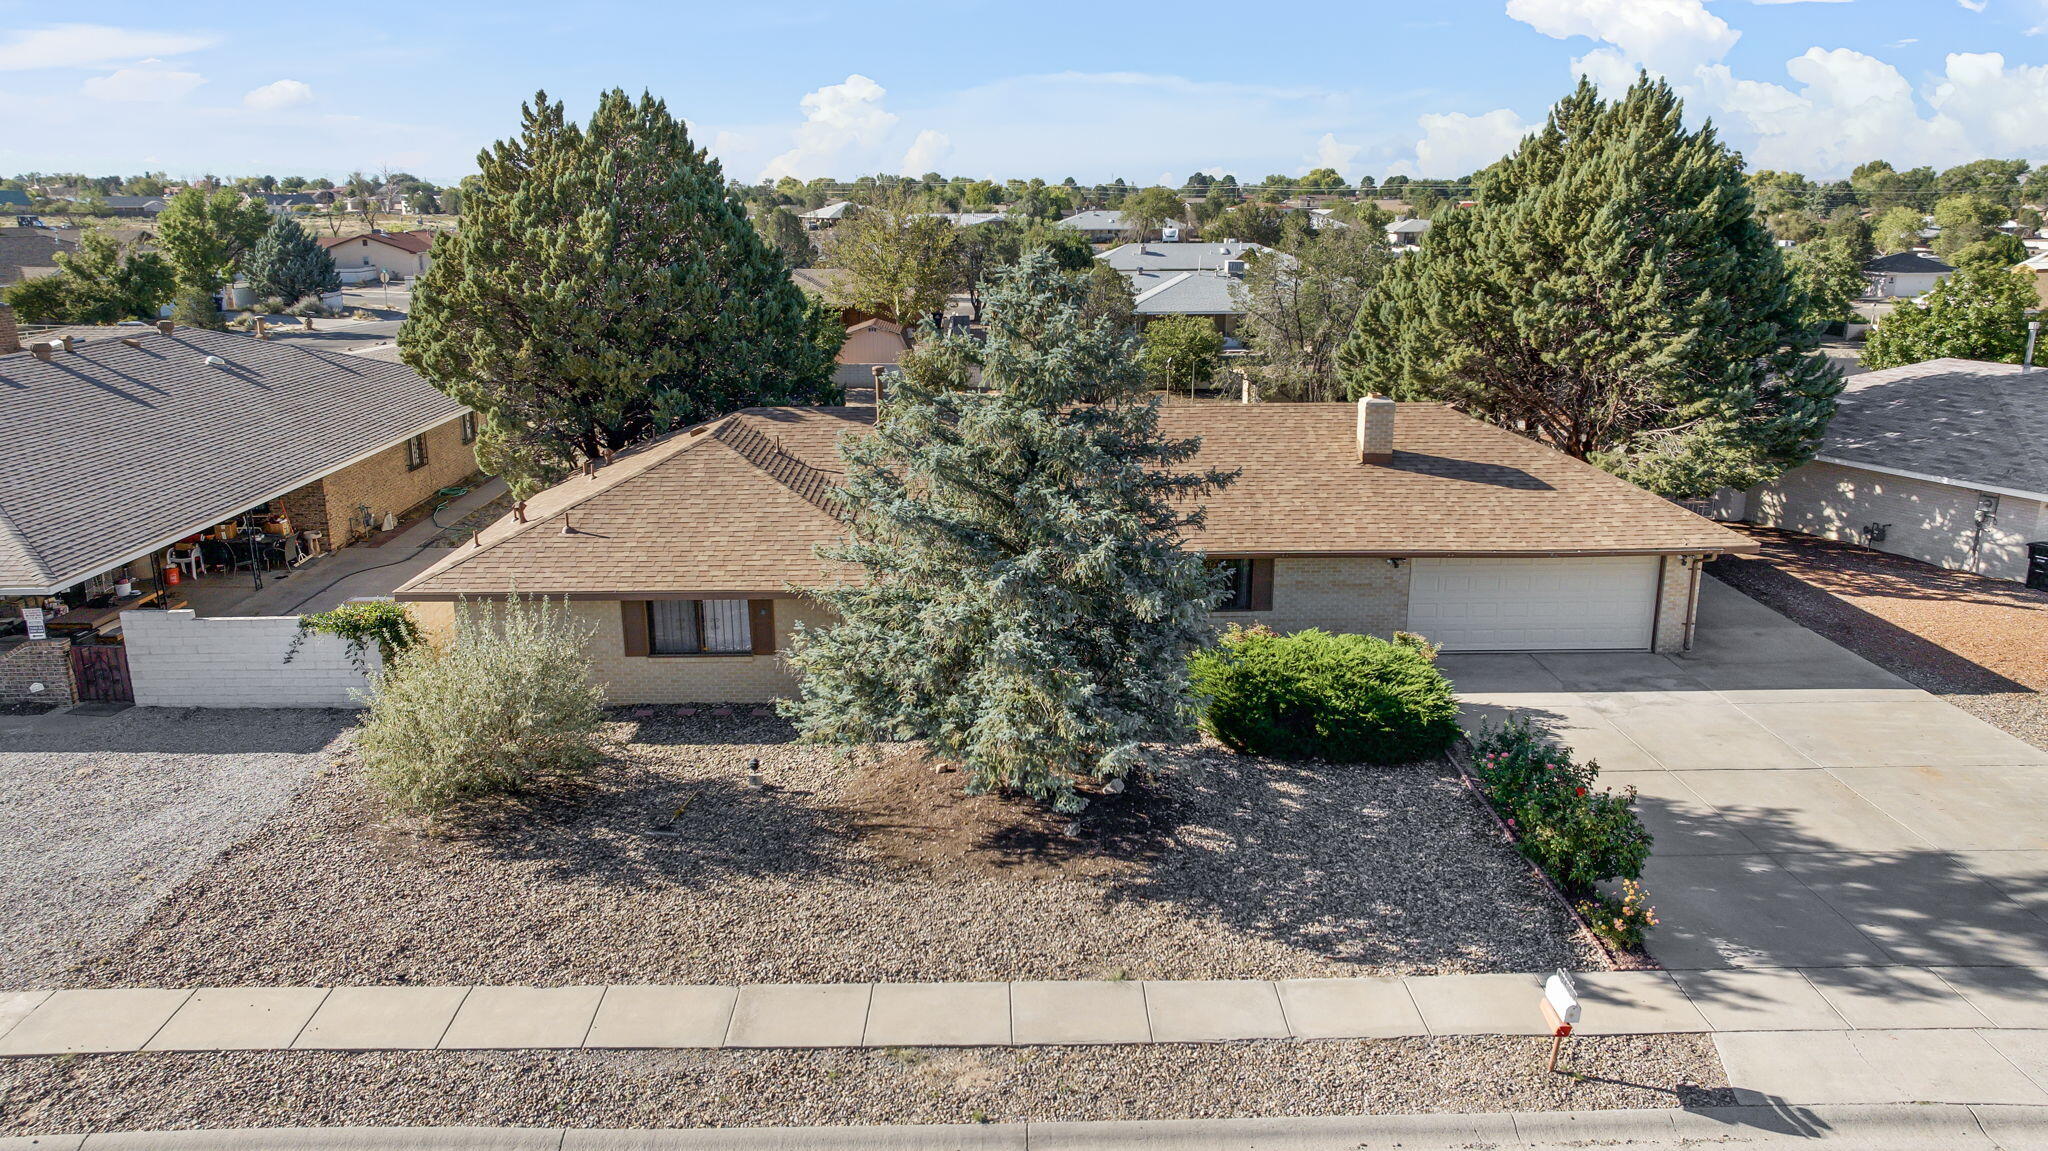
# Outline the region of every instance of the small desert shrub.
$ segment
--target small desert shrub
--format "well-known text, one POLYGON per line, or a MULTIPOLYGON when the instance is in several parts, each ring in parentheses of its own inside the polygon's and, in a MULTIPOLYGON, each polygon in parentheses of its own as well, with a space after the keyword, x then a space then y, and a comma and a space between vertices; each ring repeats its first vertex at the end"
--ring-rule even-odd
POLYGON ((1443 751, 1460 733, 1451 687, 1424 648, 1368 636, 1310 630, 1284 635, 1263 628, 1231 628, 1216 647, 1196 653, 1192 677, 1204 701, 1203 728, 1233 750, 1280 757, 1388 764, 1411 762, 1443 751))
POLYGON ((1624 879, 1618 885, 1618 894, 1597 896, 1577 903, 1576 908, 1594 933, 1611 945, 1631 949, 1641 947, 1648 930, 1656 926, 1659 921, 1641 885, 1633 879, 1624 879))
POLYGON ((445 648, 420 643, 400 652, 375 683, 368 712, 355 739, 372 784, 395 810, 432 815, 473 799, 518 792, 581 775, 604 757, 602 689, 590 683, 584 645, 590 631, 570 618, 566 604, 514 596, 501 605, 460 604, 454 637, 445 648))
POLYGON ((1651 838, 1634 810, 1635 791, 1596 791, 1597 763, 1575 764, 1568 751, 1544 739, 1524 720, 1511 719, 1502 727, 1483 732, 1475 742, 1474 770, 1486 797, 1518 835, 1523 853, 1550 873, 1569 893, 1588 894, 1605 879, 1638 879, 1650 853, 1651 838))

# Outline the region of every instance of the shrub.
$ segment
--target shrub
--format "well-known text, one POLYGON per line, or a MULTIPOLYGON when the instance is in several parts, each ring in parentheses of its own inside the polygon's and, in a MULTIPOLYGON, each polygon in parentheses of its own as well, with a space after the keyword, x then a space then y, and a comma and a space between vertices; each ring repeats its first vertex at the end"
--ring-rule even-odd
POLYGON ((453 641, 443 649, 420 643, 401 652, 376 681, 369 709, 355 740, 371 782, 394 809, 431 815, 481 797, 526 791, 543 784, 576 777, 596 765, 604 756, 602 689, 590 683, 584 645, 590 631, 569 618, 566 605, 514 596, 502 605, 459 605, 453 641))
POLYGON ((1503 727, 1484 732, 1476 742, 1474 769, 1487 799, 1517 833, 1523 853, 1550 873, 1568 891, 1586 895, 1605 879, 1638 879, 1650 852, 1651 838, 1634 811, 1635 791, 1629 787, 1619 793, 1594 790, 1598 769, 1596 763, 1575 764, 1568 752, 1542 738, 1525 720, 1511 719, 1503 727))
POLYGON ((359 669, 368 671, 364 656, 369 646, 375 644, 387 668, 405 651, 417 645, 422 638, 422 633, 404 605, 389 600, 344 604, 332 610, 300 617, 297 631, 287 649, 284 662, 291 662, 309 634, 325 634, 344 639, 352 662, 359 669))
POLYGON ((1450 684, 1433 664, 1427 650, 1374 637, 1309 630, 1283 636, 1263 628, 1231 628, 1216 647, 1197 653, 1193 663, 1194 682, 1204 701, 1203 728, 1233 750, 1289 758, 1316 757, 1335 761, 1386 764, 1410 762, 1443 751, 1460 733, 1450 684))
POLYGON ((1595 934, 1610 944, 1621 948, 1637 948, 1641 946, 1649 929, 1656 926, 1659 921, 1647 899, 1647 894, 1637 881, 1625 878, 1619 883, 1619 895, 1601 895, 1576 903, 1576 908, 1595 934))

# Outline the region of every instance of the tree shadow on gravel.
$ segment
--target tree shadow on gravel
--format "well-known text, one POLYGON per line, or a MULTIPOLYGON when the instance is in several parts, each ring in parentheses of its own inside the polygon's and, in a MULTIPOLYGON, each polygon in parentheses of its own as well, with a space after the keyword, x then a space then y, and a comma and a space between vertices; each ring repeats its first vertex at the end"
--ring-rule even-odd
POLYGON ((844 833, 835 812, 806 803, 803 796, 727 778, 683 778, 631 764, 615 763, 602 782, 545 792, 473 810, 459 823, 443 828, 439 834, 450 846, 469 849, 488 859, 533 867, 550 881, 623 889, 663 886, 701 886, 770 875, 845 870, 844 833))
POLYGON ((1171 749, 1162 785, 1137 790, 1131 798, 1143 811, 1121 824, 1112 816, 1109 849, 1134 848, 1139 866, 1115 882, 1110 899, 1167 903, 1200 913, 1234 930, 1271 939, 1345 964, 1412 970, 1533 970, 1585 962, 1569 917, 1535 881, 1518 855, 1500 839, 1449 767, 1438 763, 1383 766, 1274 761, 1203 746, 1171 749))
POLYGON ((144 753, 194 755, 304 754, 318 753, 354 727, 358 712, 342 709, 217 709, 132 707, 107 715, 76 714, 60 711, 20 717, 0 717, 0 749, 9 752, 58 753, 144 753))

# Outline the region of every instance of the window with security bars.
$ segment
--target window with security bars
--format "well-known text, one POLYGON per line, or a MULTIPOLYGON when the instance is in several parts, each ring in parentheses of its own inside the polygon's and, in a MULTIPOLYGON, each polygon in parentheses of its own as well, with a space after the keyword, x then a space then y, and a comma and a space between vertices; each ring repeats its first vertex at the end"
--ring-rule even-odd
POLYGON ((652 654, 663 655, 690 654, 747 653, 752 651, 752 636, 747 599, 693 599, 689 600, 656 600, 649 603, 648 647, 652 654))

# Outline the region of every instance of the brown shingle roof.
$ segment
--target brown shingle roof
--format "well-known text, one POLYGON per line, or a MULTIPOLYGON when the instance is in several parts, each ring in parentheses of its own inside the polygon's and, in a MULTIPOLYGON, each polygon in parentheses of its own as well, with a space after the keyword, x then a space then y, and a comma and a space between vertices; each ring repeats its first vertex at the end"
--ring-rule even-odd
POLYGON ((343 236, 320 237, 317 242, 323 247, 331 249, 356 240, 374 240, 413 254, 425 252, 432 246, 432 234, 415 231, 403 232, 374 232, 343 236))
MULTIPOLYGON (((1347 404, 1169 406, 1160 420, 1167 435, 1203 437, 1199 464, 1243 471, 1237 482, 1207 501, 1208 521, 1190 545, 1215 554, 1383 556, 1653 554, 1756 551, 1755 543, 1580 461, 1437 404, 1399 404, 1394 461, 1388 466, 1361 466, 1355 459, 1355 408, 1347 404)), ((508 592, 602 596, 770 593, 850 576, 850 569, 816 557, 816 546, 840 539, 844 529, 815 488, 840 472, 834 445, 841 434, 866 428, 873 411, 863 408, 752 409, 692 432, 679 432, 623 456, 593 476, 575 478, 530 500, 526 525, 503 519, 398 590, 401 599, 437 599, 508 592), (576 533, 561 533, 565 513, 576 533)))

